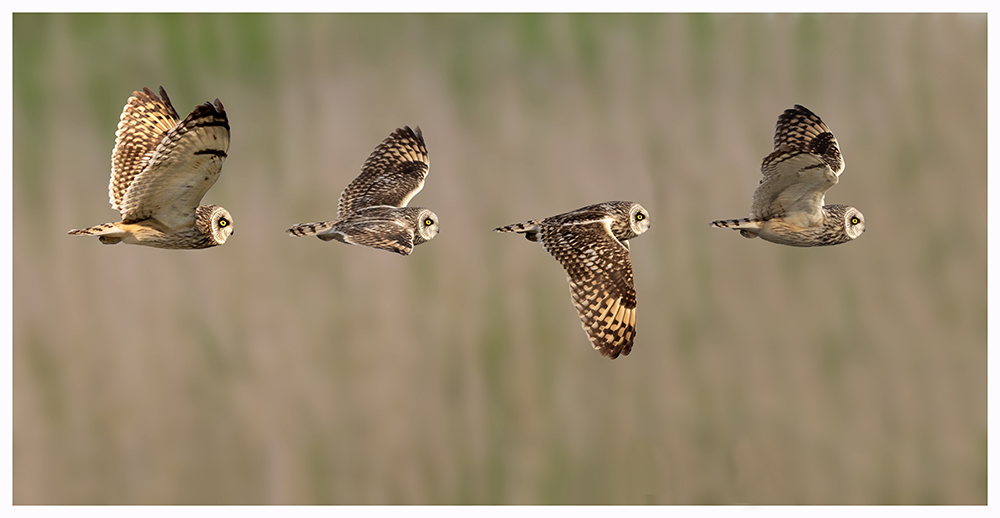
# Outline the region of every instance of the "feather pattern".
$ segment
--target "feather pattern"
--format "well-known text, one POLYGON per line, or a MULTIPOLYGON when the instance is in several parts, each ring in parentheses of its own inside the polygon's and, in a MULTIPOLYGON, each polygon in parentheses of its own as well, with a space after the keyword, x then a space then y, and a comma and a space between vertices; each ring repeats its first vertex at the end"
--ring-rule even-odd
POLYGON ((572 300, 591 343, 602 355, 613 359, 631 352, 636 332, 636 297, 628 241, 649 229, 648 213, 640 205, 630 202, 607 202, 581 208, 570 212, 546 218, 499 227, 494 231, 522 233, 531 241, 538 241, 563 267, 566 273, 572 300))

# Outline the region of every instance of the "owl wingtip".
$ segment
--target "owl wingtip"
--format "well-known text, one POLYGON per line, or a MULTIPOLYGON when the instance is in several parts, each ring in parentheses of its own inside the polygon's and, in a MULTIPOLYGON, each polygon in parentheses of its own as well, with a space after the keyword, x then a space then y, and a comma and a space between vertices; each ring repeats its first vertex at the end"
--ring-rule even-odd
POLYGON ((601 351, 602 356, 604 356, 610 359, 610 360, 614 360, 618 358, 618 354, 617 354, 613 351, 607 350, 603 350, 605 351, 601 351))

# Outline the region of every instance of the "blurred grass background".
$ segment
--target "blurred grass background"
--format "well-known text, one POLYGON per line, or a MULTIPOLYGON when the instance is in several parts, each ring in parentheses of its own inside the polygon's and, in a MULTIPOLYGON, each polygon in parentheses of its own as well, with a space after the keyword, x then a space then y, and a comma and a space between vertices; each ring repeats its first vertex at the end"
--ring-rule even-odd
POLYGON ((986 504, 986 15, 13 15, 14 158, 13 494, 15 503, 658 504, 986 504), (231 116, 232 142, 224 173, 204 200, 230 209, 238 232, 222 247, 196 252, 164 251, 68 237, 65 231, 118 219, 106 200, 114 129, 130 92, 162 84, 181 115, 218 96, 231 116), (610 362, 593 351, 575 313, 561 267, 537 245, 490 229, 615 198, 638 201, 651 211, 652 230, 631 242, 639 305, 638 336, 632 355, 610 362), (848 167, 826 202, 855 205, 865 214, 869 230, 855 242, 822 250, 781 247, 709 227, 710 220, 746 216, 777 115, 798 102, 817 112, 837 135, 848 167), (428 183, 411 205, 429 207, 441 217, 441 234, 406 259, 386 252, 283 235, 290 224, 334 217, 339 194, 378 141, 402 124, 422 126, 432 162, 428 183))

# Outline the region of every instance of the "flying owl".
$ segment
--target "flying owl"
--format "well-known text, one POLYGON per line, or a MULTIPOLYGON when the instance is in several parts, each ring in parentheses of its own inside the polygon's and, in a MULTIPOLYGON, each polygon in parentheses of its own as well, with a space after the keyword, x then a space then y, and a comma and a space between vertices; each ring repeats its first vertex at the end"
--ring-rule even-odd
POLYGON ((577 309, 583 325, 594 347, 602 355, 613 359, 630 353, 636 332, 636 293, 634 287, 628 240, 645 232, 650 226, 648 212, 638 204, 626 201, 613 201, 587 206, 567 213, 497 228, 493 231, 523 233, 528 240, 539 242, 563 267, 566 271, 573 303, 577 309))
POLYGON ((292 237, 315 236, 325 241, 336 240, 346 243, 391 251, 405 256, 410 254, 415 246, 431 240, 439 231, 438 217, 429 209, 407 207, 408 202, 422 189, 429 169, 429 159, 420 128, 413 130, 406 126, 396 130, 379 144, 364 163, 360 175, 345 188, 340 197, 337 218, 331 221, 297 224, 285 231, 292 237))
POLYGON ((761 168, 763 176, 754 192, 749 218, 712 221, 712 226, 737 230, 746 238, 758 237, 774 243, 802 247, 835 245, 855 239, 865 231, 865 220, 861 212, 854 207, 843 205, 824 205, 826 192, 837 183, 845 166, 836 138, 819 117, 800 104, 791 109, 785 110, 777 120, 773 142, 774 151, 764 158, 761 168))
POLYGON ((69 231, 70 235, 97 236, 103 244, 125 243, 169 249, 201 249, 223 244, 233 232, 233 221, 229 211, 217 205, 199 205, 202 198, 218 179, 229 147, 230 129, 225 109, 220 101, 199 105, 181 122, 164 89, 160 87, 158 97, 147 88, 134 92, 127 102, 121 115, 112 156, 112 169, 109 187, 109 200, 113 208, 120 211, 122 221, 69 231))

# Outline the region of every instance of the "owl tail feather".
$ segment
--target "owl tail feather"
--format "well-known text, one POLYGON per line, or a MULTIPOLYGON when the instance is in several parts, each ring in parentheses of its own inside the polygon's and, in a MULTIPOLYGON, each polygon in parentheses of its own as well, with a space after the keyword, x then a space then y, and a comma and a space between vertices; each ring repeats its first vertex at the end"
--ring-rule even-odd
POLYGON ((99 225, 83 229, 74 229, 69 231, 67 235, 82 236, 99 236, 100 241, 105 244, 115 244, 121 241, 126 233, 113 223, 106 223, 99 225))
POLYGON ((753 238, 757 237, 762 223, 748 218, 742 218, 740 219, 722 220, 712 221, 711 226, 719 228, 728 228, 739 231, 745 238, 753 238))
MULTIPOLYGON (((286 232, 292 237, 302 237, 316 235, 330 230, 333 226, 334 221, 327 221, 325 222, 309 223, 297 224, 286 230, 286 232)), ((320 239, 327 240, 327 241, 333 239, 333 236, 323 235, 319 235, 320 239)))
POLYGON ((531 220, 525 222, 513 224, 493 229, 495 232, 504 233, 524 233, 526 238, 531 241, 537 241, 538 223, 542 220, 531 220))

